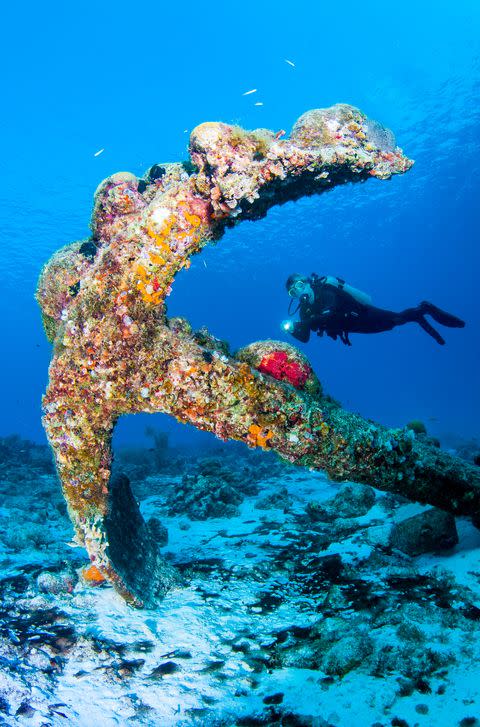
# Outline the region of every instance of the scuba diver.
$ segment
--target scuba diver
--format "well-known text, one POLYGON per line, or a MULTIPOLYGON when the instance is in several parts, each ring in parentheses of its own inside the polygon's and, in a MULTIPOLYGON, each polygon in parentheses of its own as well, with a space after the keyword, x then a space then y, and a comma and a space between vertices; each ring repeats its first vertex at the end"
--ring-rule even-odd
POLYGON ((444 345, 445 341, 435 328, 424 317, 429 314, 437 323, 447 327, 460 328, 465 326, 465 322, 457 317, 440 309, 431 303, 425 301, 413 308, 408 308, 398 313, 373 306, 370 296, 352 287, 340 278, 313 274, 309 277, 295 273, 286 280, 287 291, 291 299, 288 313, 292 314, 291 307, 294 300, 298 300, 298 305, 293 314, 300 311, 300 321, 285 320, 282 324, 283 330, 290 333, 298 340, 305 343, 309 341, 311 331, 315 331, 320 337, 325 333, 334 340, 338 338, 346 345, 350 346, 349 333, 376 333, 391 330, 395 327, 410 322, 418 323, 439 345, 444 345))

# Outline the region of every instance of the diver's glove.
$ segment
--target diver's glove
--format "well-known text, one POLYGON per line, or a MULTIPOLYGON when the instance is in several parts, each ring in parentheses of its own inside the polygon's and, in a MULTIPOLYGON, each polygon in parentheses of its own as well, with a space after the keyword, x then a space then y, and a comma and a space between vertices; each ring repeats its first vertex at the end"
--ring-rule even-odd
POLYGON ((287 319, 283 321, 282 320, 281 327, 283 331, 291 333, 293 331, 294 327, 294 322, 288 319, 287 319))

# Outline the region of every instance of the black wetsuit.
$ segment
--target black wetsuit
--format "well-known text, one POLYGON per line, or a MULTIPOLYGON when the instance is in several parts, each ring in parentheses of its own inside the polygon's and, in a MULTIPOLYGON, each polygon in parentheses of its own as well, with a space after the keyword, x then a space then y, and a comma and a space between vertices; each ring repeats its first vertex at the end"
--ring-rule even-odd
POLYGON ((351 345, 348 333, 376 333, 391 330, 395 327, 410 322, 416 322, 441 345, 446 342, 425 318, 426 313, 430 315, 438 322, 449 327, 463 327, 465 322, 427 302, 423 302, 415 308, 409 308, 397 313, 357 301, 354 297, 341 288, 328 283, 325 278, 321 278, 314 274, 309 280, 314 293, 314 301, 310 302, 308 295, 301 296, 299 303, 300 320, 294 324, 292 335, 302 342, 308 342, 311 330, 320 335, 326 334, 335 340, 339 338, 346 345, 351 345))

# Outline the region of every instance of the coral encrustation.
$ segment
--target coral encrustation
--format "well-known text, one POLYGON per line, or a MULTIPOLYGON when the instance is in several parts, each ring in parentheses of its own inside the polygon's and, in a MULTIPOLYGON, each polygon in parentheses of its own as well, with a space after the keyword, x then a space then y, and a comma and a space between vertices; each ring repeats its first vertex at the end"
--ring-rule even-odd
POLYGON ((141 180, 126 171, 109 176, 95 192, 91 239, 70 244, 55 254, 41 272, 37 293, 48 337, 54 344, 48 388, 43 401, 45 426, 78 540, 86 546, 96 572, 111 580, 123 596, 136 603, 151 603, 175 581, 175 573, 160 557, 124 477, 111 478, 111 439, 116 420, 123 414, 165 412, 223 439, 239 439, 248 445, 271 449, 290 461, 326 470, 336 479, 355 479, 439 504, 450 501, 444 492, 455 491, 456 512, 480 511, 480 499, 457 464, 419 451, 410 433, 389 431, 348 413, 321 397, 317 378, 295 354, 265 350, 267 374, 240 357, 230 357, 205 335, 203 346, 187 324, 167 320, 165 301, 178 270, 189 267, 189 257, 241 220, 261 218, 274 205, 328 190, 339 184, 392 177, 409 169, 412 163, 392 141, 391 135, 380 133, 357 108, 342 104, 305 113, 295 124, 289 139, 264 129, 249 131, 219 122, 202 124, 191 131, 189 163, 155 164, 141 180))

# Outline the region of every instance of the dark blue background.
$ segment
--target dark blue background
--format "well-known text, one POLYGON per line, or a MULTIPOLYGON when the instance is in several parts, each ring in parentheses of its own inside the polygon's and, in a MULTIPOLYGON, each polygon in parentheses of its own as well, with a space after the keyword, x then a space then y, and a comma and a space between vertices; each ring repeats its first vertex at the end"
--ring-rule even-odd
MULTIPOLYGON (((14 4, 2 11, 1 205, 2 285, 2 404, 0 435, 15 431, 43 442, 39 402, 46 383, 50 349, 44 337, 33 294, 41 264, 61 245, 86 236, 93 192, 103 177, 124 169, 140 174, 152 163, 185 159, 189 131, 201 121, 216 120, 287 131, 305 109, 350 102, 395 131, 398 143, 417 163, 406 176, 337 189, 326 195, 273 210, 265 220, 241 225, 195 259, 189 272, 179 276, 169 302, 169 314, 186 314, 196 327, 206 323, 214 334, 230 339, 234 347, 262 338, 282 336, 278 325, 286 315, 285 277, 293 270, 340 275, 372 295, 377 306, 404 308, 426 298, 468 320, 466 330, 446 330, 447 346, 441 348, 414 325, 376 336, 353 336, 351 350, 327 339, 314 340, 305 348, 326 388, 348 407, 390 425, 402 425, 411 418, 424 418, 432 433, 455 432, 465 436, 478 435, 479 281, 479 92, 480 9, 476 1, 396 3, 346 1, 342 3, 298 2, 212 4, 147 2, 14 4), (241 95, 253 87, 257 94, 241 95)), ((142 438, 146 416, 121 422, 120 441, 142 438)), ((159 416, 157 423, 185 441, 191 432, 159 416)))

